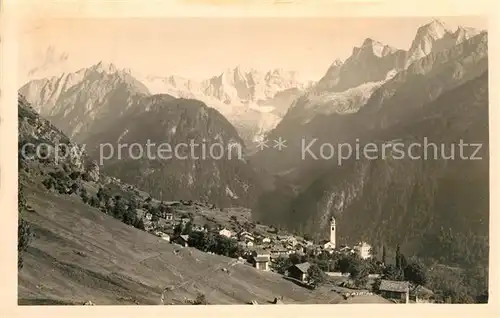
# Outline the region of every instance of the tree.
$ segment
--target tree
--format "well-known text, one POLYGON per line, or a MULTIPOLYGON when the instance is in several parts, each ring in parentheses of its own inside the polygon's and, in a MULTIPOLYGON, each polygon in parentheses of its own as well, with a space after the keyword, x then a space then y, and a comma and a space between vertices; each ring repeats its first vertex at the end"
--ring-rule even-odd
POLYGON ((138 207, 138 203, 134 196, 132 196, 129 200, 128 205, 128 209, 133 210, 135 211, 138 207))
POLYGON ((385 245, 383 245, 382 252, 382 262, 385 266, 386 262, 386 249, 385 245))
POLYGON ((194 302, 195 305, 207 305, 208 303, 205 294, 199 292, 194 302))
POLYGON ((194 232, 189 236, 188 245, 202 251, 207 251, 207 249, 205 233, 203 232, 195 231, 197 232, 194 232))
POLYGON ((115 218, 122 220, 125 213, 126 213, 127 207, 125 200, 121 199, 121 197, 116 197, 112 211, 115 218))
POLYGON ((401 260, 400 255, 401 257, 400 250, 400 245, 398 244, 396 249, 395 262, 396 268, 401 269, 401 260))
POLYGON ((153 222, 157 222, 159 221, 159 217, 158 214, 152 214, 151 221, 153 222))
POLYGON ((134 209, 129 205, 128 205, 122 216, 122 222, 123 222, 129 225, 133 225, 135 227, 136 224, 138 224, 138 220, 136 210, 134 209))
POLYGON ((319 266, 315 264, 311 264, 307 272, 307 276, 309 284, 311 284, 315 289, 326 281, 326 276, 324 272, 319 268, 319 266))
POLYGON ((173 232, 174 236, 178 236, 182 234, 183 228, 183 227, 182 223, 178 223, 174 228, 173 232))
POLYGON ((93 207, 99 208, 98 207, 100 206, 100 202, 98 198, 96 197, 98 196, 92 196, 89 201, 89 204, 93 207))
POLYGON ((323 259, 319 258, 312 261, 312 262, 317 265, 321 270, 325 272, 330 270, 329 265, 330 267, 330 263, 328 259, 323 259))
POLYGON ((354 284, 358 287, 364 287, 366 284, 368 280, 368 275, 369 273, 368 268, 364 262, 357 262, 353 264, 350 270, 350 277, 354 282, 354 284))
POLYGON ((18 269, 21 269, 23 266, 23 254, 26 250, 31 242, 32 234, 31 229, 28 222, 27 222, 22 218, 22 214, 24 214, 27 209, 26 201, 24 195, 24 186, 19 182, 18 191, 18 264, 18 269))
POLYGON ((49 177, 45 179, 42 183, 49 191, 51 189, 55 186, 55 182, 53 178, 49 177))
POLYGON ((400 253, 400 267, 402 271, 403 269, 403 272, 406 267, 407 267, 408 263, 405 256, 403 256, 405 255, 400 253))
POLYGON ((363 286, 366 284, 369 272, 369 264, 356 255, 344 255, 337 261, 336 268, 340 270, 343 273, 349 273, 351 278, 355 282, 356 286, 363 286))
POLYGON ((191 235, 191 234, 193 231, 193 226, 191 221, 188 221, 184 227, 183 232, 182 230, 182 234, 187 235, 191 235))
POLYGON ((377 259, 379 255, 378 254, 378 248, 372 247, 369 250, 369 254, 371 257, 371 259, 375 260, 377 259))
POLYGON ((404 280, 404 275, 403 271, 394 265, 390 264, 384 268, 383 275, 384 279, 391 280, 400 281, 404 280))
POLYGON ((300 255, 296 253, 293 253, 289 255, 288 259, 289 259, 291 264, 293 265, 302 263, 306 261, 304 256, 300 255))
POLYGON ((80 195, 82 199, 82 200, 84 203, 88 203, 90 199, 88 195, 88 193, 85 187, 82 187, 81 192, 80 190, 80 195))
POLYGON ((145 230, 145 226, 142 218, 136 218, 136 224, 135 222, 134 227, 139 228, 137 229, 145 230))
POLYGON ((274 270, 280 274, 284 275, 289 268, 293 265, 291 260, 288 258, 280 256, 273 262, 272 266, 274 270))
POLYGON ((100 187, 97 193, 97 197, 100 201, 107 202, 110 197, 109 192, 102 187, 100 187))
POLYGON ((350 273, 352 269, 352 267, 357 265, 358 261, 360 261, 359 257, 358 257, 354 255, 344 255, 337 261, 336 265, 336 269, 343 273, 350 273))
POLYGON ((377 293, 381 290, 379 290, 381 282, 381 278, 376 278, 373 283, 372 286, 372 291, 376 293, 377 293))
POLYGON ((415 259, 414 258, 404 269, 404 274, 405 280, 407 280, 417 285, 425 285, 427 282, 427 272, 425 266, 419 261, 415 259))
POLYGON ((74 171, 70 173, 69 176, 73 181, 77 180, 80 176, 82 174, 78 171, 74 171))
POLYGON ((217 235, 216 238, 216 245, 214 253, 230 257, 232 253, 235 249, 234 245, 237 245, 235 241, 231 240, 231 239, 221 235, 217 235))
POLYGON ((70 191, 71 189, 70 194, 73 193, 77 193, 77 192, 79 188, 79 186, 77 182, 75 182, 71 185, 70 189, 70 191))

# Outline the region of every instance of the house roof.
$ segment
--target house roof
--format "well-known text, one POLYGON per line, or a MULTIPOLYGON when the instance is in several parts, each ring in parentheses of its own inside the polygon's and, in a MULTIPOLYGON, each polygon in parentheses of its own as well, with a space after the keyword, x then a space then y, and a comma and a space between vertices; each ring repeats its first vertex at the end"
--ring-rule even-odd
POLYGON ((187 242, 189 239, 189 235, 180 235, 179 237, 181 238, 187 242))
POLYGON ((434 295, 434 292, 431 290, 423 286, 419 285, 420 286, 417 286, 411 290, 411 294, 421 296, 430 296, 434 295))
POLYGON ((258 255, 269 255, 270 253, 270 252, 264 249, 256 247, 254 251, 253 252, 258 255))
POLYGON ((407 292, 409 287, 409 283, 406 281, 397 281, 385 280, 381 280, 379 290, 384 291, 403 292, 407 292))
POLYGON ((307 272, 311 265, 309 262, 304 262, 304 263, 293 265, 297 268, 302 272, 304 273, 308 273, 307 272))
POLYGON ((268 262, 270 260, 268 256, 256 256, 258 257, 254 257, 254 260, 257 262, 262 262, 266 261, 268 262))

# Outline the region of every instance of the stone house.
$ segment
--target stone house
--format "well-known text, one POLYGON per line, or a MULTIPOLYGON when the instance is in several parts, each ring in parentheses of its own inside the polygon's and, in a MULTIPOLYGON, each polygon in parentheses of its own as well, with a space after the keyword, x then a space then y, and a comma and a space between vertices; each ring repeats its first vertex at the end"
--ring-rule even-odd
POLYGON ((354 246, 354 250, 362 259, 366 259, 371 257, 371 245, 365 242, 361 242, 354 246))
POLYGON ((307 272, 311 265, 308 261, 304 263, 298 264, 291 266, 288 270, 288 276, 304 282, 305 281, 307 280, 307 272))
POLYGON ((223 228, 223 229, 219 231, 219 235, 226 236, 224 237, 231 238, 232 236, 232 232, 229 230, 225 228, 223 228))
POLYGON ((409 292, 410 294, 409 286, 409 282, 404 281, 381 280, 379 290, 382 297, 393 300, 399 302, 409 303, 409 292))
POLYGON ((433 303, 434 301, 434 292, 423 286, 419 285, 410 289, 410 299, 412 302, 419 303, 433 303))
POLYGON ((166 241, 169 242, 170 242, 170 235, 166 234, 167 233, 162 233, 161 238, 166 241))
POLYGON ((178 236, 171 241, 173 242, 180 245, 184 247, 188 247, 189 235, 180 235, 178 236))
POLYGON ((269 256, 265 255, 260 255, 262 256, 255 256, 253 259, 253 263, 255 268, 261 270, 265 271, 269 271, 269 266, 270 260, 269 256))

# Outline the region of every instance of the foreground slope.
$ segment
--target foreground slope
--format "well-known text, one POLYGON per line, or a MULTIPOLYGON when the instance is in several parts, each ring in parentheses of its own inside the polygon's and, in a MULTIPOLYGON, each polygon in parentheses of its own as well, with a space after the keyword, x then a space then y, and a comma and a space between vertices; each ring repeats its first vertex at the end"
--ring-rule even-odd
POLYGON ((26 218, 35 232, 35 237, 25 256, 25 264, 19 275, 19 302, 33 304, 82 303, 89 300, 97 304, 160 304, 162 290, 168 286, 184 285, 165 295, 165 303, 179 303, 185 298, 194 299, 199 291, 204 293, 209 303, 225 304, 236 303, 243 304, 255 300, 261 304, 282 295, 285 303, 338 303, 341 298, 337 294, 323 290, 311 291, 286 280, 279 274, 259 271, 246 264, 235 264, 235 259, 214 255, 210 255, 191 248, 182 248, 166 242, 155 236, 127 225, 81 202, 77 196, 71 197, 48 193, 42 188, 28 186, 27 202, 36 212, 27 213, 26 218), (221 269, 229 268, 229 275, 221 269))

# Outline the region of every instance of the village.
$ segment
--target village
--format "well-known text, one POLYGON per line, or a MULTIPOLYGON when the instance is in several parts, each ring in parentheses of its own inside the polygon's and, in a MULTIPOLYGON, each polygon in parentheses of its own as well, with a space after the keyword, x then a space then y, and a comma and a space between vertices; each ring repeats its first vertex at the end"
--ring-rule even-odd
POLYGON ((433 302, 433 292, 421 285, 403 280, 392 280, 383 276, 385 264, 375 260, 372 254, 372 246, 366 242, 359 242, 353 246, 337 245, 337 225, 335 217, 331 218, 329 230, 329 240, 317 242, 268 226, 247 222, 239 222, 237 215, 231 215, 224 219, 217 219, 210 215, 224 216, 226 214, 212 206, 208 208, 203 204, 190 201, 167 202, 168 208, 153 213, 142 211, 146 230, 168 243, 174 244, 180 248, 193 247, 204 251, 236 258, 238 262, 252 266, 257 270, 277 272, 288 279, 305 288, 314 288, 319 284, 328 283, 335 287, 331 290, 341 293, 345 299, 362 295, 371 295, 375 292, 381 296, 395 303, 426 303, 433 302), (362 273, 355 269, 349 260, 367 265, 362 273), (323 265, 319 267, 315 263, 323 265))

